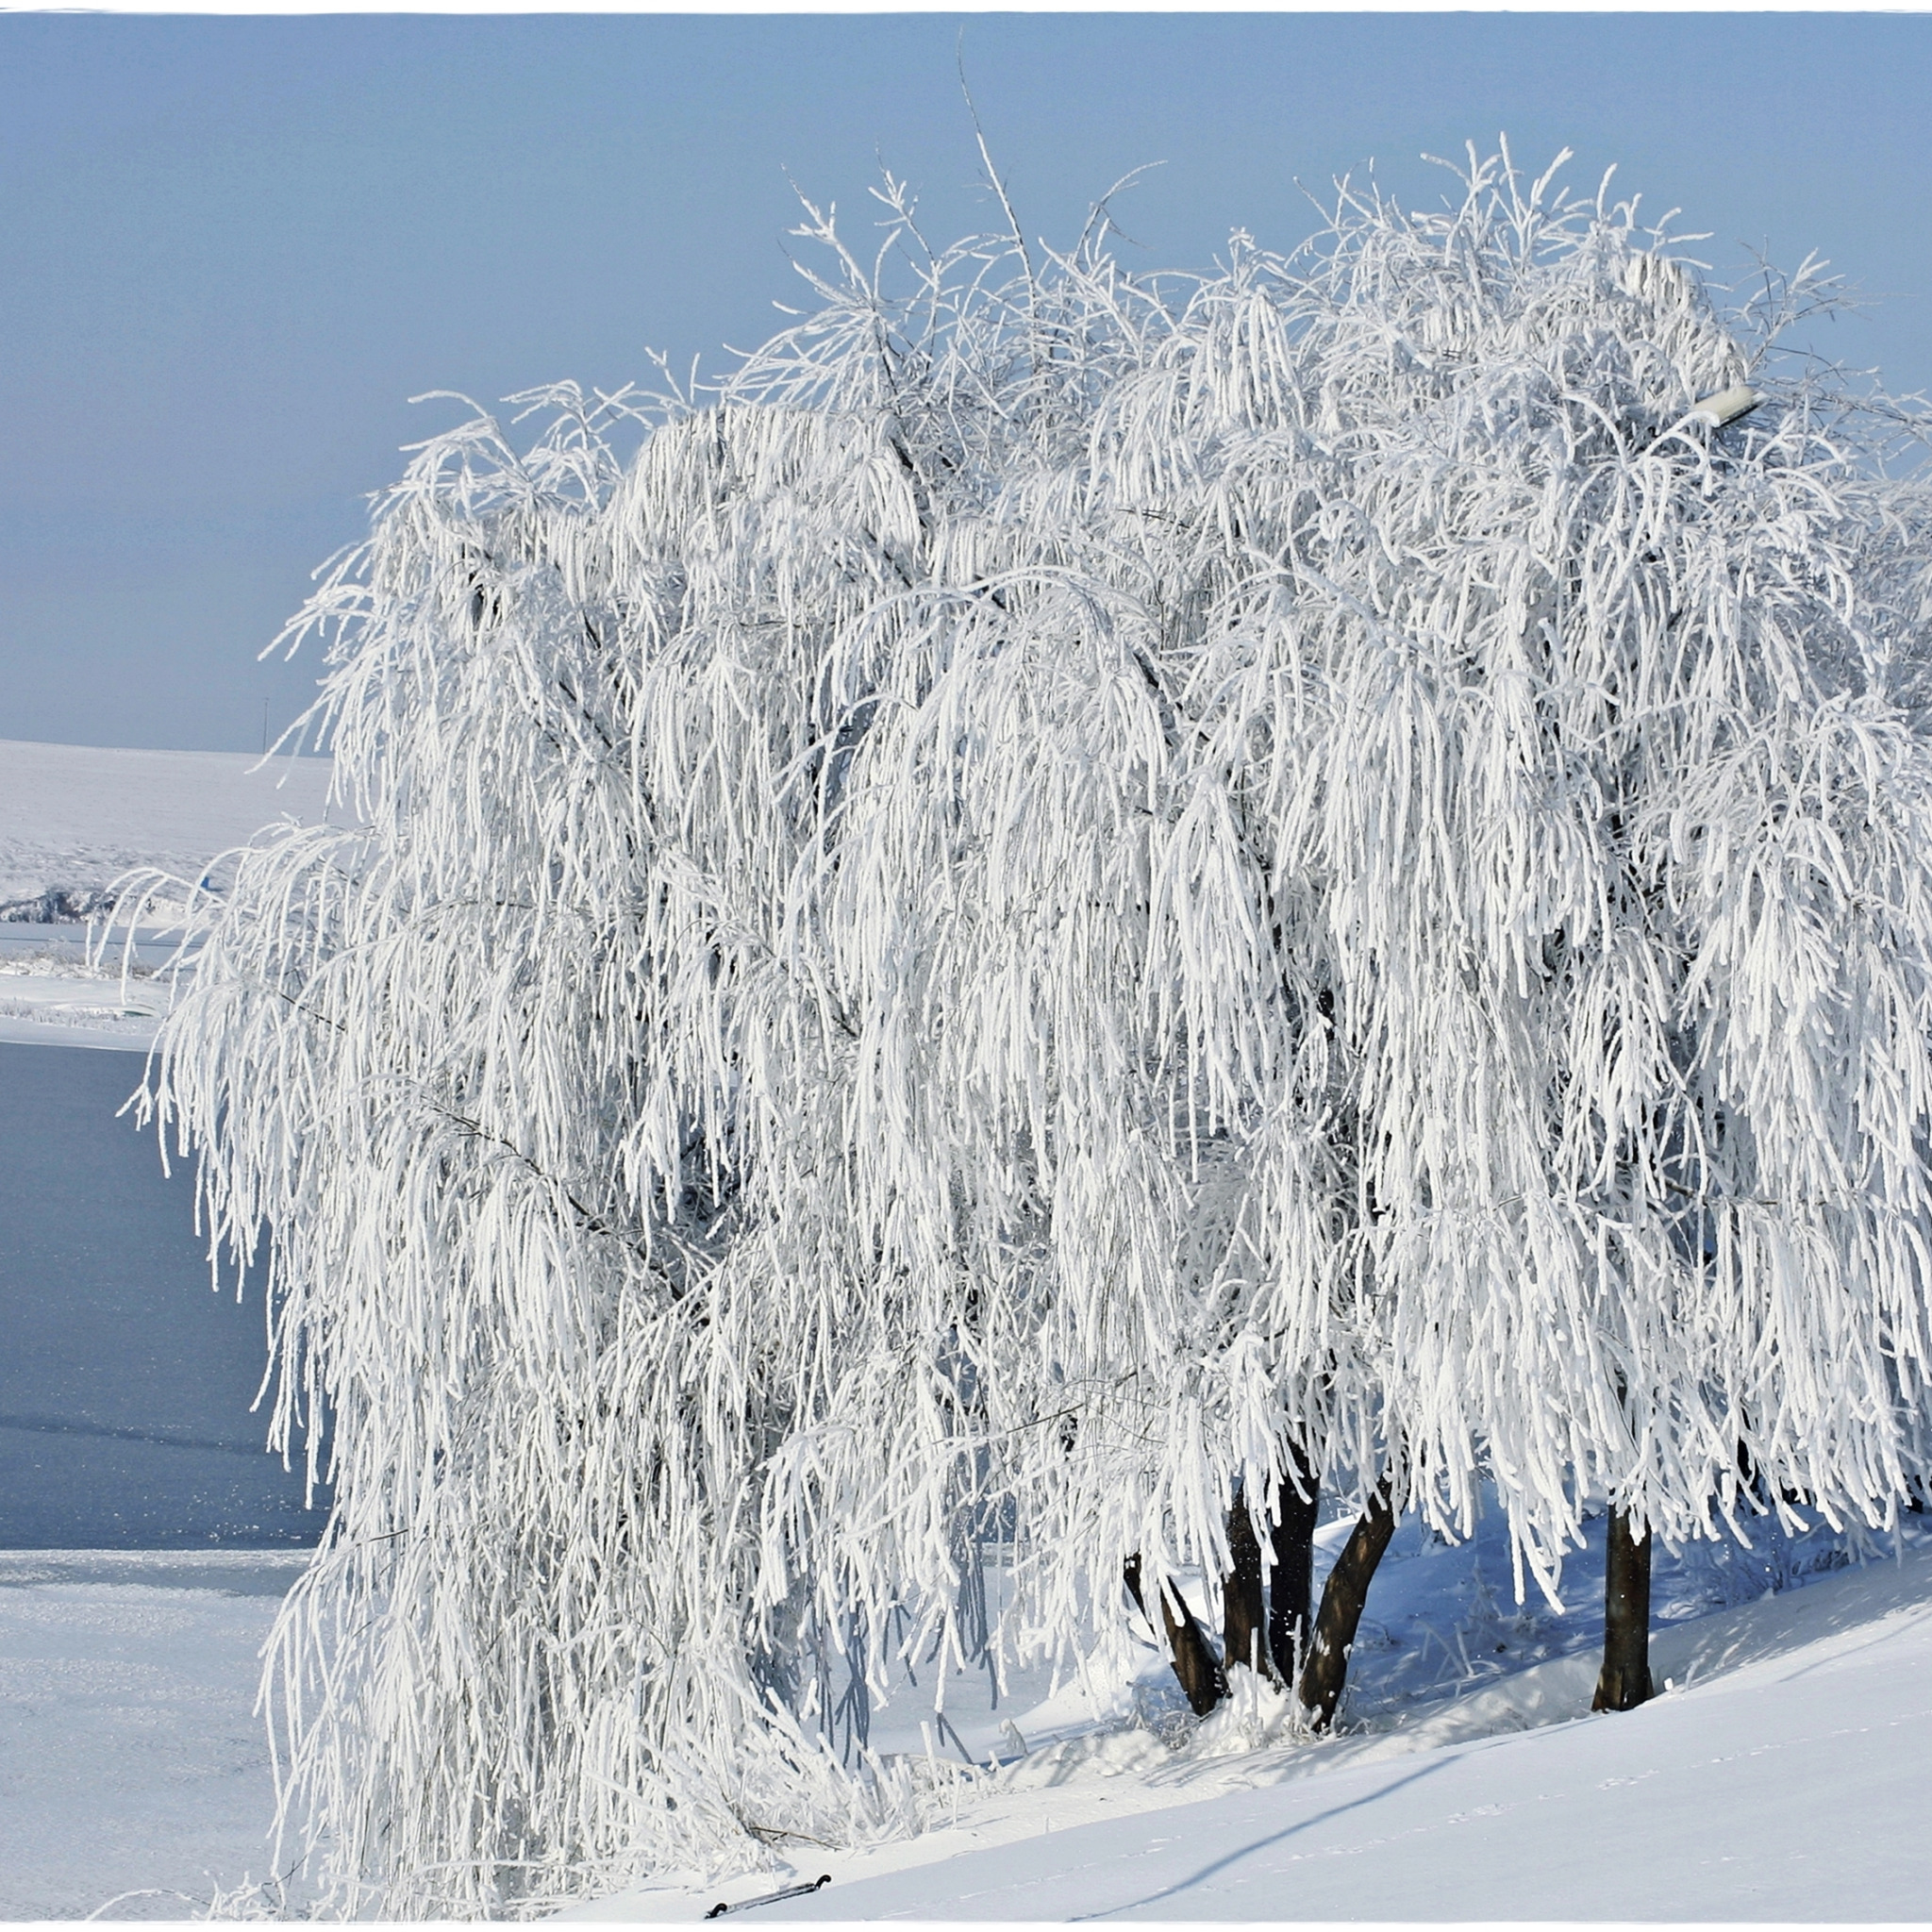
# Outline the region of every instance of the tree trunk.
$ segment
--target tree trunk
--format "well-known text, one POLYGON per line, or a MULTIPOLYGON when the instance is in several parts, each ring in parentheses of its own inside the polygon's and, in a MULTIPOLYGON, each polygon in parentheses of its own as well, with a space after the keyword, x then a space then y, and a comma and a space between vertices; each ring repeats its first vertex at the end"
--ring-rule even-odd
MULTIPOLYGON (((1173 1669, 1196 1716, 1206 1716, 1226 1694, 1225 1675, 1204 1631, 1172 1586, 1160 1591, 1160 1608, 1173 1669)), ((1142 1593, 1140 1556, 1136 1554, 1124 1564, 1124 1580, 1133 1601, 1153 1626, 1142 1593)))
POLYGON ((1227 1521, 1232 1567, 1224 1586, 1224 1661, 1228 1673, 1238 1664, 1264 1673, 1270 1668, 1264 1618, 1262 1554, 1242 1491, 1238 1488, 1227 1521))
POLYGON ((1348 1661, 1373 1574, 1391 1541, 1395 1524, 1386 1478, 1371 1497, 1324 1590, 1313 1639, 1301 1673, 1297 1694, 1317 1731, 1331 1725, 1346 1678, 1348 1661))
POLYGON ((1613 1507, 1609 1514, 1607 1554, 1605 1648, 1602 1669, 1591 1709, 1627 1711, 1652 1697, 1653 1690, 1648 1660, 1650 1611, 1652 1540, 1647 1531, 1641 1541, 1634 1539, 1628 1515, 1613 1507))
POLYGON ((1319 1513, 1319 1484, 1298 1443, 1290 1443, 1292 1464, 1290 1479, 1283 1482, 1276 1496, 1279 1518, 1272 1533, 1273 1568, 1270 1581, 1268 1641, 1275 1674, 1283 1684, 1293 1684, 1308 1648, 1314 1536, 1319 1513), (1298 1477, 1304 1493, 1297 1493, 1293 1481, 1298 1477))

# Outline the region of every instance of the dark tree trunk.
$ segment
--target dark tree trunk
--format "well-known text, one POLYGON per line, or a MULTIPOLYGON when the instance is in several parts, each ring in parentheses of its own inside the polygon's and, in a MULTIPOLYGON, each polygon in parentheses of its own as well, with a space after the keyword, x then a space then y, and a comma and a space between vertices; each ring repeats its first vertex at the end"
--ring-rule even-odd
POLYGON ((1591 1709, 1627 1711, 1652 1697, 1652 1683, 1648 1661, 1650 1614, 1652 1540, 1647 1532, 1640 1542, 1634 1538, 1627 1514, 1613 1508, 1609 1514, 1607 1557, 1605 1648, 1602 1669, 1591 1709))
POLYGON ((1391 1538, 1395 1524, 1386 1481, 1375 1490, 1324 1586, 1311 1645, 1301 1674, 1297 1695, 1318 1731, 1331 1725, 1345 1682, 1348 1661, 1373 1575, 1391 1538))
MULTIPOLYGON (((1173 1669, 1196 1716, 1205 1716, 1227 1694, 1224 1673, 1197 1620, 1171 1589, 1160 1591, 1161 1621, 1166 1634, 1173 1669)), ((1142 1592, 1139 1554, 1127 1558, 1124 1566, 1124 1581, 1134 1603, 1153 1625, 1142 1592)))
POLYGON ((1262 1554, 1242 1492, 1238 1489, 1227 1521, 1232 1568, 1224 1582, 1224 1655, 1225 1669, 1230 1672, 1238 1664, 1264 1673, 1270 1668, 1264 1622, 1262 1554))
POLYGON ((1273 1530, 1268 1629, 1269 1649, 1278 1679, 1291 1685, 1307 1651, 1312 1590, 1313 1542, 1319 1510, 1319 1484, 1298 1444, 1291 1443, 1292 1469, 1277 1494, 1279 1520, 1273 1530), (1294 1478, 1300 1479, 1304 1493, 1296 1493, 1294 1478))

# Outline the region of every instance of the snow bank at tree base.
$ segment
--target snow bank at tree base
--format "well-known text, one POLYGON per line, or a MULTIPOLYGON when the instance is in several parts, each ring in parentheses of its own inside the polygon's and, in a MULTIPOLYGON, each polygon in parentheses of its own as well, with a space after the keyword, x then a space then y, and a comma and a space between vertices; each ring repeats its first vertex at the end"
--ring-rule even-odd
MULTIPOLYGON (((641 1887, 565 1915, 611 1921, 686 1921, 716 1899, 746 1899, 797 1875, 832 1874, 829 1891, 760 1911, 763 1918, 1052 1921, 1097 1915, 1163 1919, 1803 1921, 1924 1920, 1932 1915, 1932 1850, 1924 1817, 1932 1779, 1932 1545, 1910 1536, 1904 1555, 1750 1603, 1661 1626, 1653 1641, 1653 1672, 1674 1687, 1635 1714, 1589 1716, 1597 1657, 1579 1647, 1514 1668, 1489 1650, 1490 1680, 1406 1695, 1390 1686, 1389 1657, 1411 1646, 1374 1630, 1347 1734, 1312 1744, 1284 1738, 1280 1704, 1264 1693, 1212 1717, 1172 1750, 1148 1724, 1077 1719, 1078 1693, 1063 1693, 1016 1720, 1031 1749, 960 1800, 955 1824, 911 1842, 852 1855, 802 1846, 775 1870, 722 1884, 641 1887)), ((1398 1562, 1379 1608, 1399 1623, 1432 1607, 1439 1643, 1477 1671, 1470 1639, 1495 1610, 1477 1566, 1473 1590, 1442 1591, 1451 1570, 1473 1575, 1467 1545, 1398 1562)), ((1521 1634, 1575 1623, 1533 1610, 1489 1625, 1521 1634)), ((1157 1659, 1139 1686, 1142 1707, 1162 1696, 1157 1659)), ((1678 1565, 1659 1554, 1659 1605, 1678 1565)))
MULTIPOLYGON (((1627 1717, 1585 1717, 1594 1674, 1588 1556, 1574 1565, 1574 1613, 1498 1610, 1484 1575, 1496 1549, 1488 1522, 1469 1546, 1434 1545, 1407 1524, 1377 1578, 1349 1731, 1317 1745, 1247 1738, 1278 1715, 1261 1699, 1195 1730, 1178 1724, 1151 1647, 1097 1718, 1076 1689, 1031 1703, 1018 1681, 999 1711, 964 1709, 965 1682, 948 1690, 952 1719, 971 1748, 1012 1760, 960 1800, 956 1823, 918 1840, 855 1855, 806 1846, 767 1873, 635 1890, 565 1915, 605 1921, 695 1923, 711 1904, 831 1872, 825 1895, 760 1911, 758 1918, 1055 1920, 1097 1914, 1167 1919, 1923 1921, 1932 1909, 1924 1796, 1932 1788, 1932 1537, 1913 1529, 1904 1557, 1805 1580, 1825 1543, 1759 1553, 1806 1587, 1691 1617, 1711 1566, 1659 1555, 1656 1670, 1676 1688, 1627 1717), (1509 1644, 1553 1653, 1515 1664, 1509 1644)), ((300 1553, 0 1552, 0 1918, 181 1919, 269 1872, 273 1774, 254 1701, 260 1647, 300 1553)), ((920 1711, 903 1698, 876 1714, 875 1746, 921 1750, 920 1711)))

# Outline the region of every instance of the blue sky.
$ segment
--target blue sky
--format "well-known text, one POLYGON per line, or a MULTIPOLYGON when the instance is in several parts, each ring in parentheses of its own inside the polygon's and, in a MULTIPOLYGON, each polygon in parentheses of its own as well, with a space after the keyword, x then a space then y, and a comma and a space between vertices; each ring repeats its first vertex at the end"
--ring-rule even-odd
POLYGON ((483 399, 561 375, 605 386, 648 376, 647 347, 684 362, 762 338, 797 285, 783 252, 795 209, 787 177, 858 219, 879 160, 913 182, 937 239, 993 223, 955 70, 958 39, 986 133, 1031 234, 1071 240, 1093 197, 1140 162, 1164 161, 1120 207, 1136 268, 1205 266, 1236 225, 1287 247, 1312 223, 1302 191, 1373 158, 1385 183, 1410 199, 1442 192, 1420 157, 1507 134, 1526 164, 1574 147, 1569 179, 1591 188, 1608 163, 1649 212, 1680 206, 1720 272, 1741 271, 1755 248, 1790 266, 1814 247, 1882 306, 1820 328, 1816 345, 1907 389, 1932 388, 1932 173, 1923 138, 1932 89, 1932 17, 1903 15, 1004 15, 198 18, 0 15, 0 738, 248 750, 307 702, 317 665, 257 665, 255 656, 305 594, 308 571, 362 529, 365 495, 398 473, 401 444, 452 419, 450 404, 408 407, 412 392, 456 388, 483 399))

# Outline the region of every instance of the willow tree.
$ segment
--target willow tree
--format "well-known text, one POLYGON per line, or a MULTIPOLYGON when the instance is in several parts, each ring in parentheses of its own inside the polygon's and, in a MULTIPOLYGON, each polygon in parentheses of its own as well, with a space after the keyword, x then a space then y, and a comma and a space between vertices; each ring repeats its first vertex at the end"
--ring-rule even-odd
MULTIPOLYGON (((849 970, 873 935, 845 856, 861 790, 892 778, 869 747, 926 657, 953 585, 996 607, 1003 495, 1017 469, 1050 469, 1162 311, 1092 254, 1039 274, 1002 242, 924 260, 899 302, 819 224, 836 259, 819 308, 699 405, 550 391, 517 399, 551 421, 525 447, 486 415, 427 443, 295 627, 333 632, 322 717, 360 826, 258 844, 204 921, 194 984, 163 1035, 155 1103, 207 1155, 201 1181, 216 1235, 246 1254, 266 1229, 283 1432, 325 1410, 337 1506, 319 1553, 278 1624, 270 1677, 288 1752, 283 1811, 341 1909, 407 1913, 530 1907, 648 1868, 743 1858, 786 1837, 848 1839, 917 1820, 915 1780, 853 1748, 892 1646, 973 1648, 975 1540, 993 1523, 1044 1551, 1053 1523, 1012 1503, 1068 1461, 1060 1439, 1147 1341, 1124 1310, 1108 1356, 1061 1286, 1030 1194, 1002 1222, 945 1224, 947 1147, 894 1108, 891 1072, 918 961, 849 970)), ((1047 1563, 1035 1601, 1066 1607, 1083 1543, 1047 1563)), ((1009 1143, 1027 1123, 998 1120, 977 1144, 1009 1143)))
POLYGON ((887 1011, 906 1045, 892 1090, 932 1170, 931 1225, 995 1228, 975 1279, 1026 1250, 1011 1205, 1034 1187, 1060 1330, 1052 1362, 1085 1368, 1077 1428, 1029 1496, 1089 1578, 1121 1556, 1240 1566, 1216 1510, 1239 1493, 1253 1509, 1251 1550, 1285 1520, 1286 1473, 1344 1474, 1366 1507, 1299 1688, 1319 1722, 1331 1717, 1365 1582, 1402 1507, 1461 1535, 1493 1479, 1524 1567, 1551 1591, 1592 1506, 1610 1506, 1612 1617, 1601 1701, 1640 1697, 1648 1535, 1746 1534, 1749 1512, 1803 1496, 1835 1522, 1889 1523, 1922 1460, 1926 1346, 1925 1005, 1924 490, 1886 479, 1888 448, 1919 419, 1825 373, 1779 381, 1779 336, 1815 290, 1806 277, 1729 316, 1635 206, 1571 196, 1474 156, 1447 209, 1422 215, 1344 190, 1328 230, 1286 260, 1238 247, 1118 372, 1083 446, 1027 450, 1003 503, 998 593, 953 586, 930 624, 931 653, 861 754, 891 774, 856 791, 847 874, 866 884, 858 980, 898 974, 919 996, 887 1011))
MULTIPOLYGON (((1881 1520, 1914 1457, 1923 1397, 1924 753, 1907 711, 1909 517, 1804 389, 1730 430, 1698 426, 1697 400, 1757 376, 1690 275, 1625 210, 1528 192, 1492 164, 1439 217, 1345 193, 1315 245, 1169 286, 1123 276, 1092 232, 1064 257, 998 237, 930 256, 889 183, 891 254, 863 264, 814 216, 831 260, 811 311, 702 397, 522 397, 548 425, 522 442, 486 415, 427 443, 296 626, 333 633, 322 715, 361 824, 279 836, 244 854, 162 1040, 155 1103, 195 1143, 215 1233, 245 1253, 265 1230, 285 1431, 325 1408, 337 1508, 270 1658, 288 1754, 284 1814, 348 1910, 526 1909, 647 1870, 911 1826, 920 1781, 864 1752, 864 1711, 897 1650, 976 1653, 978 1543, 1010 1543, 1013 1641, 1070 1656, 1177 1576, 1291 1570, 1321 1483, 1363 1507, 1363 1556, 1327 1603, 1302 1693, 1325 1721, 1377 1541, 1403 1507, 1459 1533, 1491 1475, 1532 1568, 1550 1584, 1592 1495, 1669 1536, 1739 1512, 1739 1445, 1770 1487, 1881 1520)), ((1263 1646, 1250 1607, 1237 1652, 1293 1668, 1295 1605, 1263 1646)))

